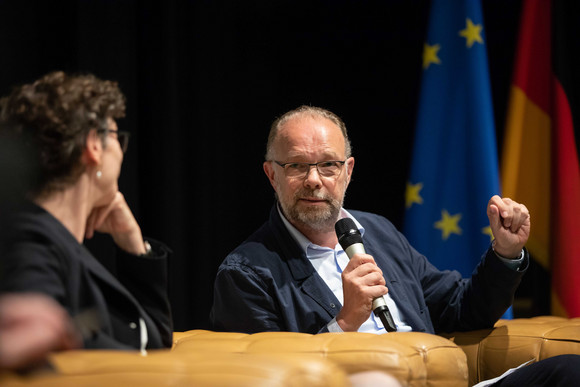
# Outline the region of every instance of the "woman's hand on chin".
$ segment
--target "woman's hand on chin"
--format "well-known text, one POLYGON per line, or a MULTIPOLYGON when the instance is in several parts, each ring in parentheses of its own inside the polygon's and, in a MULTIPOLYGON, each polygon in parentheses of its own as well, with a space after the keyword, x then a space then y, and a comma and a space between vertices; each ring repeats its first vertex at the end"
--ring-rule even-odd
POLYGON ((94 235, 94 231, 110 234, 119 247, 129 253, 137 255, 145 254, 146 250, 140 228, 125 199, 121 192, 117 192, 109 203, 99 207, 94 208, 87 219, 85 237, 90 239, 94 235))

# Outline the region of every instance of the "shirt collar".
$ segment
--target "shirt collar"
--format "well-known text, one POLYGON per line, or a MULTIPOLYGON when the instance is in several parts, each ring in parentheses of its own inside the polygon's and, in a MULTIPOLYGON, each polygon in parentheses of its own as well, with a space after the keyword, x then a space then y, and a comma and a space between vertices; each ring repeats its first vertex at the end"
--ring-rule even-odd
MULTIPOLYGON (((315 248, 320 249, 321 247, 313 243, 307 238, 287 220, 282 211, 278 203, 277 209, 282 220, 286 228, 291 235, 298 244, 307 257, 308 255, 308 248, 315 248)), ((349 218, 353 220, 358 229, 362 233, 360 234, 364 236, 365 230, 363 227, 348 211, 341 207, 340 213, 338 219, 349 218)))

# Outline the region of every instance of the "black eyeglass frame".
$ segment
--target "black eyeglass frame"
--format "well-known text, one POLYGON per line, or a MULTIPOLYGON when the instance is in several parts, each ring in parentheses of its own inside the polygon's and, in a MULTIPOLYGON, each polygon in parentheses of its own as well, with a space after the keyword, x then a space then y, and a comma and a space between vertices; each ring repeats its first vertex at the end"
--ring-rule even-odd
MULTIPOLYGON (((276 160, 270 160, 277 164, 284 169, 285 173, 289 170, 285 167, 288 165, 299 165, 308 166, 308 170, 307 170, 302 178, 308 176, 311 166, 315 166, 317 171, 319 175, 325 177, 330 178, 338 176, 343 169, 340 169, 340 172, 336 174, 328 176, 320 172, 319 165, 327 163, 336 163, 340 164, 340 168, 345 164, 348 159, 343 160, 330 160, 322 161, 314 163, 296 162, 292 162, 282 163, 276 160)), ((299 175, 294 177, 299 178, 299 175)))
POLYGON ((97 129, 97 133, 116 133, 117 135, 117 139, 119 143, 123 153, 126 153, 130 136, 130 132, 126 131, 121 131, 114 129, 97 129))

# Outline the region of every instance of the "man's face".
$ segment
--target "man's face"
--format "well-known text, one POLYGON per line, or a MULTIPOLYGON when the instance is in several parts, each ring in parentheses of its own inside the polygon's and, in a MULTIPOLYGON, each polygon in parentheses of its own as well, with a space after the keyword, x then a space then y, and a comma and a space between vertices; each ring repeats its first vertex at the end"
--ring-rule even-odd
MULTIPOLYGON (((318 231, 333 231, 335 223, 338 217, 351 176, 354 164, 354 158, 350 157, 341 168, 337 176, 333 177, 321 176, 315 166, 311 167, 306 176, 300 178, 287 176, 283 167, 273 162, 264 162, 264 169, 270 181, 276 192, 284 214, 289 221, 300 230, 304 227, 318 231)), ((333 160, 344 161, 346 157, 345 152, 345 141, 341 131, 332 121, 322 117, 303 114, 288 120, 280 129, 273 146, 274 160, 283 163, 299 162, 304 163, 314 163, 333 160)))

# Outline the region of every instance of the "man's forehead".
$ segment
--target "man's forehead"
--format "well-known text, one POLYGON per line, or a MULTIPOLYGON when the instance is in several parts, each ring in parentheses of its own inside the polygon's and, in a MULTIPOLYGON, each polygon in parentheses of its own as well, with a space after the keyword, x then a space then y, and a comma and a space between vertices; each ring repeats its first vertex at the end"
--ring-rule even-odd
POLYGON ((345 151, 344 143, 335 138, 330 138, 305 134, 301 136, 287 136, 281 137, 279 142, 275 147, 278 157, 298 160, 297 159, 319 160, 326 159, 342 159, 344 155, 345 151))
POLYGON ((344 143, 344 137, 340 129, 335 123, 328 119, 317 115, 305 114, 300 115, 289 119, 280 127, 277 138, 282 143, 290 144, 295 143, 322 142, 344 143))

